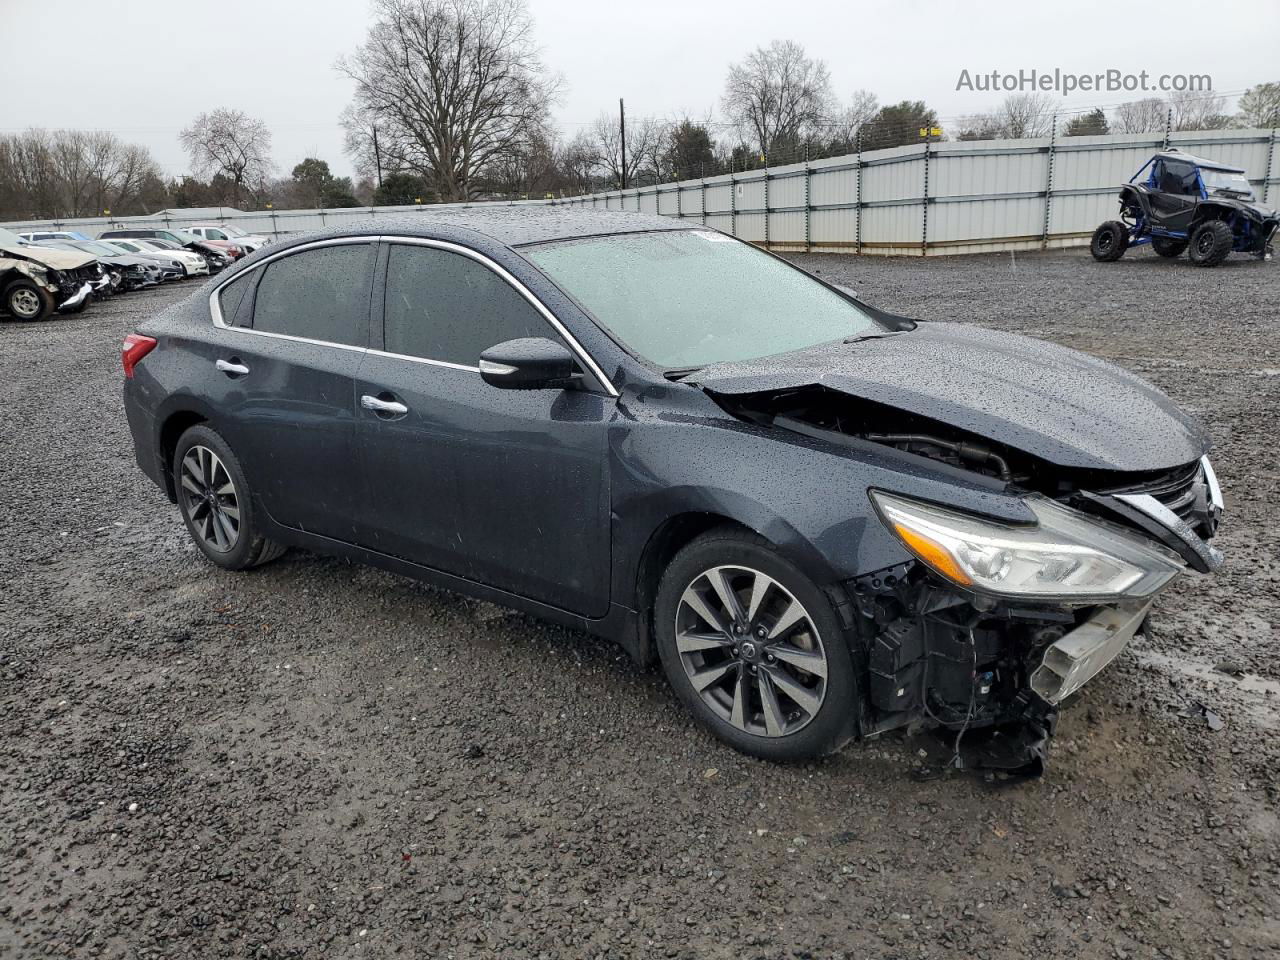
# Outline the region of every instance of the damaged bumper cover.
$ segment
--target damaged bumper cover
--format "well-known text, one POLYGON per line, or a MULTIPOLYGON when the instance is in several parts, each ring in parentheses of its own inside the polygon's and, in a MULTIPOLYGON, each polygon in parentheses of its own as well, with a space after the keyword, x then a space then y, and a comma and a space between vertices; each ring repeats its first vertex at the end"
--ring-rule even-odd
POLYGON ((1073 501, 1075 506, 1034 498, 1027 501, 1039 522, 1019 528, 892 496, 874 496, 882 520, 915 556, 914 561, 858 578, 849 585, 859 615, 855 619, 865 643, 869 681, 864 733, 872 734, 904 726, 931 726, 959 732, 988 728, 1036 731, 1036 736, 1016 736, 1040 764, 1060 705, 1109 665, 1141 629, 1157 595, 1183 569, 1209 573, 1222 563, 1221 553, 1207 543, 1223 510, 1222 495, 1207 459, 1177 472, 1167 489, 1109 491, 1073 501))
POLYGON ((80 287, 78 291, 69 297, 58 306, 59 311, 68 311, 73 310, 82 304, 94 291, 94 287, 90 282, 85 282, 80 287))
POLYGON ((1142 625, 1152 605, 1152 600, 1100 609, 1086 621, 1046 648, 1041 665, 1030 675, 1030 689, 1048 703, 1055 706, 1078 690, 1111 662, 1126 646, 1142 625))

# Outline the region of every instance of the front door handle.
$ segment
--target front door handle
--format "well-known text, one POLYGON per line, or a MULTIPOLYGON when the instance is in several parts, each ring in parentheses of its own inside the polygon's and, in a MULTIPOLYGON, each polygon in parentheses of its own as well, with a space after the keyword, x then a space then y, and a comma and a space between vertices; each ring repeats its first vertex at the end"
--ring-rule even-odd
POLYGON ((216 369, 222 372, 233 375, 246 375, 250 372, 247 366, 238 362, 232 362, 221 359, 217 359, 215 363, 216 369))
POLYGON ((361 406, 365 409, 381 414, 403 415, 408 413, 408 407, 404 404, 397 401, 388 401, 369 395, 362 395, 361 400, 361 406))

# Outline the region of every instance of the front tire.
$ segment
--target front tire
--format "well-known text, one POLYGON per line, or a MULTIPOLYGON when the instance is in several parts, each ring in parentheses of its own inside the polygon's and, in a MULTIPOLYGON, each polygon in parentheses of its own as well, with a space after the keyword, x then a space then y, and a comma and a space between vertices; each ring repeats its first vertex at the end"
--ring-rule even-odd
POLYGON ((181 512, 189 533, 199 549, 213 563, 227 570, 243 570, 277 559, 286 549, 261 534, 250 489, 239 461, 224 439, 210 427, 202 424, 191 427, 183 433, 175 447, 172 466, 174 487, 181 512))
POLYGON ((1129 242, 1129 232, 1125 224, 1119 221, 1108 221, 1100 225, 1095 231, 1092 238, 1090 247, 1092 256, 1099 262, 1111 262, 1117 260, 1124 254, 1129 242))
POLYGON ((809 578, 758 535, 727 528, 712 531, 695 539, 676 555, 662 577, 654 607, 654 632, 664 669, 674 691, 706 729, 739 751, 769 760, 788 760, 825 755, 838 749, 853 735, 860 698, 847 639, 828 598, 809 578))
POLYGON ((1153 237, 1152 242, 1152 249, 1160 256, 1166 258, 1177 258, 1188 248, 1188 241, 1164 237, 1153 237))
POLYGON ((28 322, 43 320, 53 313, 55 305, 54 299, 48 292, 31 281, 24 279, 18 279, 5 286, 3 297, 4 306, 9 315, 15 319, 28 322))
POLYGON ((1218 219, 1201 223, 1191 234, 1189 257, 1192 263, 1203 267, 1215 266, 1223 262, 1231 251, 1234 241, 1233 232, 1228 224, 1218 219))

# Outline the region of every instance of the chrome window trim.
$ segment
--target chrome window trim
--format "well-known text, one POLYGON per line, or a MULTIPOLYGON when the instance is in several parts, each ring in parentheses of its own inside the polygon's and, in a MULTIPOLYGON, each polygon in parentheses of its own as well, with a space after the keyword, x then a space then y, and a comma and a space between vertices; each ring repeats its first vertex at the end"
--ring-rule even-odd
MULTIPOLYGON (((502 266, 486 256, 467 247, 455 243, 427 238, 392 235, 385 235, 380 238, 386 242, 430 247, 456 253, 473 259, 493 272, 519 293, 552 327, 565 341, 597 381, 602 384, 610 396, 616 398, 620 393, 593 358, 555 315, 520 281, 502 266)), ((479 373, 479 367, 461 367, 479 373)), ((446 362, 427 360, 432 363, 441 364, 446 362)), ((407 357, 406 359, 428 359, 407 357)), ((451 366, 462 366, 453 364, 445 364, 451 366)))
POLYGON ((208 299, 214 326, 228 331, 323 346, 328 346, 412 362, 479 373, 478 367, 373 349, 228 325, 223 317, 217 297, 223 288, 278 259, 310 249, 331 246, 382 242, 431 247, 469 257, 489 269, 519 293, 565 341, 581 362, 604 387, 609 396, 616 398, 620 393, 593 358, 555 315, 519 280, 499 264, 481 253, 456 243, 428 238, 397 235, 378 235, 334 238, 312 241, 267 255, 250 267, 220 281, 212 290, 208 299))
POLYGON ((411 362, 478 373, 480 369, 478 366, 472 366, 402 354, 370 348, 366 352, 372 355, 393 359, 403 360, 411 362))

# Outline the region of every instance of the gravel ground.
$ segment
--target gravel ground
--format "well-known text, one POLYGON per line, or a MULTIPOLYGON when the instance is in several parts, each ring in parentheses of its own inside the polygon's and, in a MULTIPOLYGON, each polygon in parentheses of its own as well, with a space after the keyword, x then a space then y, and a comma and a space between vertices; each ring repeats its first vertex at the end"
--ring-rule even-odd
POLYGON ((1110 358, 1153 380, 1209 423, 1229 510, 1219 541, 1229 560, 1215 579, 1184 579, 1157 603, 1154 629, 1086 690, 1062 720, 1048 774, 1038 781, 1000 788, 966 776, 922 784, 910 779, 923 738, 855 745, 821 763, 775 766, 736 755, 694 727, 655 670, 638 669, 610 644, 383 573, 297 552, 251 574, 225 574, 200 559, 169 502, 137 471, 120 403, 118 342, 139 320, 187 290, 133 294, 42 325, 0 324, 0 892, 0 955, 19 957, 915 957, 1255 958, 1280 951, 1280 670, 1275 659, 1280 590, 1277 443, 1280 266, 1237 259, 1211 271, 1138 253, 1110 266, 1070 253, 919 259, 796 258, 886 307, 926 318, 967 320, 1051 339, 1110 358), (1213 671, 1226 658, 1246 672, 1240 680, 1213 671))

